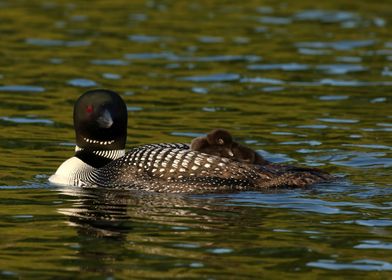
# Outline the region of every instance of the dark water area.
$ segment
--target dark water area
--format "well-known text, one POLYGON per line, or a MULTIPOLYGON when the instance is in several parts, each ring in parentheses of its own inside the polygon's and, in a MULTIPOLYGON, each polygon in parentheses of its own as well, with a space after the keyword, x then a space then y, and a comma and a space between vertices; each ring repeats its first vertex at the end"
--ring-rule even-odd
POLYGON ((151 279, 155 278, 216 279, 390 279, 392 275, 392 105, 392 47, 391 30, 392 18, 390 1, 230 1, 226 0, 170 1, 76 1, 0 0, 0 251, 0 279, 71 279, 151 279), (228 129, 242 143, 254 149, 271 161, 321 168, 339 176, 338 182, 316 185, 307 189, 184 196, 53 187, 46 180, 63 161, 73 155, 74 137, 71 107, 80 94, 89 89, 103 87, 118 91, 127 103, 129 113, 128 148, 148 143, 167 142, 187 142, 217 127, 228 129))

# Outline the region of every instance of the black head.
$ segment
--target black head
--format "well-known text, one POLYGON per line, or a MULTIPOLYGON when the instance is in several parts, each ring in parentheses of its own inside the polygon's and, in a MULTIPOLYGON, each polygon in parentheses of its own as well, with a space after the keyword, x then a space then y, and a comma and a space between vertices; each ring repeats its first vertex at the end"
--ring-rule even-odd
POLYGON ((74 126, 76 134, 76 144, 81 148, 88 150, 116 150, 125 148, 127 132, 127 109, 125 104, 121 97, 115 92, 103 89, 98 89, 85 92, 76 102, 74 108, 74 126))
POLYGON ((227 131, 223 129, 214 129, 214 130, 207 134, 207 139, 210 145, 219 145, 221 146, 226 145, 230 145, 233 141, 231 134, 227 131))

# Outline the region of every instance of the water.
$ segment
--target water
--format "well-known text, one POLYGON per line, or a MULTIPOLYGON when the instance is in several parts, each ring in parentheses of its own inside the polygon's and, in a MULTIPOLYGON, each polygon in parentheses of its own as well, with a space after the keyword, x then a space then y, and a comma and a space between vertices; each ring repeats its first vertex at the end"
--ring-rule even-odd
POLYGON ((242 279, 348 278, 389 279, 392 275, 392 199, 392 153, 391 68, 392 54, 390 1, 330 1, 323 3, 305 0, 292 2, 268 1, 94 1, 49 1, 1 0, 0 5, 1 58, 0 63, 0 198, 0 278, 97 278, 102 279, 161 278, 242 279), (183 196, 55 188, 47 183, 47 178, 73 151, 72 104, 82 92, 95 86, 117 90, 127 102, 129 114, 128 147, 155 142, 187 142, 213 128, 220 127, 230 130, 239 141, 257 150, 270 161, 323 168, 341 177, 337 182, 318 185, 305 190, 279 190, 218 195, 183 196))

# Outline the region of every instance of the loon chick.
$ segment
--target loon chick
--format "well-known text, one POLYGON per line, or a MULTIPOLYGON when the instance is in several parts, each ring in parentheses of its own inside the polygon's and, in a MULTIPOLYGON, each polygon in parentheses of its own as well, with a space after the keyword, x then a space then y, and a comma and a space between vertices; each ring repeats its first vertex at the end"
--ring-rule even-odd
POLYGON ((221 129, 214 129, 204 137, 198 137, 192 140, 191 145, 191 150, 201 152, 212 155, 229 158, 233 160, 245 163, 256 164, 264 165, 270 163, 261 156, 253 150, 234 141, 231 134, 227 130, 221 129))
POLYGON ((302 167, 273 163, 266 160, 255 151, 247 147, 234 142, 231 134, 227 130, 221 129, 214 129, 204 137, 198 137, 193 139, 190 146, 191 150, 197 151, 212 155, 229 158, 233 160, 245 163, 257 165, 262 169, 267 167, 271 171, 275 171, 283 177, 296 172, 302 172, 302 176, 307 176, 303 174, 317 174, 320 176, 324 176, 325 179, 330 178, 328 174, 321 170, 316 168, 302 167))
POLYGON ((112 91, 100 89, 85 92, 76 102, 74 108, 74 124, 76 135, 76 142, 75 155, 63 163, 49 179, 51 183, 58 185, 89 187, 100 187, 174 193, 208 193, 231 192, 253 190, 260 190, 273 187, 304 187, 314 183, 325 181, 330 178, 323 173, 311 173, 306 171, 264 167, 260 165, 253 165, 231 160, 227 158, 190 150, 188 144, 150 144, 134 148, 125 154, 127 119, 127 111, 125 103, 118 94, 112 91))

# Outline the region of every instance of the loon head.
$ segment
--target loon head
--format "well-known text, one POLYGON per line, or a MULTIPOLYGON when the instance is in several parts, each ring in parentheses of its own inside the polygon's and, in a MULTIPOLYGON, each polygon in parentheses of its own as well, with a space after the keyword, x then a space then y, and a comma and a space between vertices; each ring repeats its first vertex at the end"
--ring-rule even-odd
POLYGON ((233 142, 232 136, 231 135, 227 130, 221 129, 214 129, 214 130, 207 134, 207 140, 210 145, 227 146, 229 147, 233 142))
POLYGON ((116 93, 112 91, 103 89, 94 89, 86 92, 79 97, 74 106, 74 126, 76 134, 76 143, 78 148, 85 150, 118 150, 125 149, 127 130, 127 109, 125 104, 121 97, 116 93))

